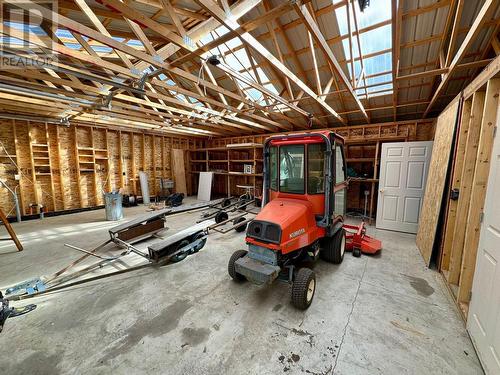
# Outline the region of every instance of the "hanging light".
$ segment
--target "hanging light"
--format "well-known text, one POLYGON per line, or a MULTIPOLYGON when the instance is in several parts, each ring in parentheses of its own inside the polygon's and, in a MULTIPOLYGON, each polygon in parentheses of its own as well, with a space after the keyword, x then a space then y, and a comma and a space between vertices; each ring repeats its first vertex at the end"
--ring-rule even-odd
POLYGON ((370 0, 358 0, 360 10, 362 11, 360 12, 363 12, 365 8, 369 6, 370 4, 370 0))

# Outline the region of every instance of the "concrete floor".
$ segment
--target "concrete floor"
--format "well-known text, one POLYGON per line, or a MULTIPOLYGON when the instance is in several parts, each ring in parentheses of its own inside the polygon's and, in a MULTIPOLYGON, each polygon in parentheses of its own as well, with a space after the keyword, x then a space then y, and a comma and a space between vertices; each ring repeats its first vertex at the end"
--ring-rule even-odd
MULTIPOLYGON (((179 263, 157 268, 149 268, 97 281, 12 304, 37 303, 37 309, 28 315, 9 319, 0 335, 3 349, 0 353, 0 372, 12 374, 118 374, 160 373, 165 374, 418 374, 483 374, 482 369, 459 315, 438 273, 426 268, 415 245, 415 236, 371 229, 370 233, 383 241, 384 249, 380 255, 355 258, 347 252, 342 265, 336 266, 320 261, 316 263, 317 287, 314 302, 307 311, 299 311, 290 306, 288 285, 279 283, 261 288, 248 284, 235 284, 227 275, 227 261, 234 250, 244 247, 244 235, 233 232, 226 235, 211 234, 204 250, 179 263)), ((80 255, 62 244, 69 243, 89 249, 108 238, 107 229, 117 224, 103 221, 104 211, 100 210, 14 224, 15 228, 26 250, 18 254, 10 242, 0 244, 0 289, 33 277, 51 274, 80 255)), ((200 213, 191 213, 167 220, 171 233, 192 223, 200 213)), ((144 213, 144 206, 125 209, 126 219, 144 213)), ((128 256, 127 265, 139 262, 138 256, 128 256)), ((148 241, 138 247, 146 248, 148 241)))

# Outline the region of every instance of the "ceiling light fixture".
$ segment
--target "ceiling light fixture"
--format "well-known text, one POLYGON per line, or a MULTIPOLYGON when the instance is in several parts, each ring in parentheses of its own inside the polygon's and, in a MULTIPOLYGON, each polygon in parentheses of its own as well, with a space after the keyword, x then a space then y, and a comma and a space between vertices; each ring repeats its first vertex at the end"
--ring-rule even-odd
POLYGON ((370 0, 358 0, 359 6, 359 7, 362 13, 370 4, 370 0))

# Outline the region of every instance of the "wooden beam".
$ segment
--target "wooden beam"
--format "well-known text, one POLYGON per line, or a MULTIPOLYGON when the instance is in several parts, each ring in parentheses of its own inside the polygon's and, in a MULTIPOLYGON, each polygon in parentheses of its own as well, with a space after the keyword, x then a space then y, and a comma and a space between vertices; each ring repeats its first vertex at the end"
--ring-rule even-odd
POLYGON ((460 179, 460 191, 459 200, 457 206, 456 219, 453 232, 453 247, 450 255, 448 283, 458 285, 459 280, 465 235, 464 227, 467 228, 467 219, 470 206, 470 199, 472 188, 473 178, 476 161, 478 144, 481 131, 485 97, 485 92, 478 91, 474 95, 472 101, 472 106, 466 146, 464 156, 463 167, 460 179))
POLYGON ((348 90, 348 93, 354 101, 364 117, 368 122, 370 120, 361 102, 352 87, 351 83, 333 53, 330 47, 326 41, 317 24, 312 17, 305 5, 301 5, 295 4, 295 10, 304 23, 306 27, 313 36, 319 46, 324 53, 328 61, 333 67, 336 73, 340 78, 341 82, 345 85, 348 90))
MULTIPOLYGON (((452 182, 451 183, 451 190, 459 190, 461 187, 461 178, 463 170, 469 130, 470 120, 472 109, 472 99, 464 101, 463 108, 461 115, 460 126, 456 151, 454 159, 452 182)), ((444 237, 439 268, 442 270, 449 270, 450 256, 454 246, 454 230, 457 217, 457 212, 458 200, 449 199, 448 208, 444 233, 444 237)))
POLYGON ((457 7, 454 18, 451 35, 450 36, 450 40, 448 44, 448 47, 444 64, 445 67, 448 67, 451 61, 452 56, 455 49, 455 45, 457 38, 464 4, 464 0, 458 0, 457 7))
POLYGON ((398 6, 398 0, 392 0, 391 2, 392 6, 391 10, 392 14, 392 22, 391 26, 392 32, 392 72, 393 94, 393 120, 396 121, 397 119, 398 90, 398 86, 396 80, 399 74, 399 65, 400 45, 401 35, 402 13, 402 5, 400 1, 398 6))
POLYGON ((464 56, 466 52, 475 40, 485 22, 497 5, 497 0, 486 0, 479 12, 472 26, 466 36, 450 64, 449 68, 450 68, 449 72, 446 74, 436 90, 425 112, 423 117, 426 117, 441 94, 449 81, 458 64, 464 56))
POLYGON ((312 97, 324 108, 341 122, 345 124, 345 120, 332 108, 323 100, 308 86, 286 67, 259 42, 250 33, 240 31, 240 25, 231 18, 227 18, 225 12, 216 4, 211 0, 195 0, 215 17, 220 22, 233 31, 237 32, 241 39, 268 61, 280 72, 287 77, 293 82, 302 90, 309 94, 312 97))

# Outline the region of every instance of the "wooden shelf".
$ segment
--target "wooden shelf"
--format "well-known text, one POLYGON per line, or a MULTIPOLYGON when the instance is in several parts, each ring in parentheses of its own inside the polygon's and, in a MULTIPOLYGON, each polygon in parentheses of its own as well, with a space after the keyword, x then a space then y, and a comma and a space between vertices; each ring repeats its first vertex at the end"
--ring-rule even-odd
MULTIPOLYGON (((213 171, 209 171, 207 172, 211 172, 217 175, 236 176, 241 176, 258 177, 262 177, 263 175, 262 173, 258 174, 253 173, 251 174, 246 174, 242 172, 221 172, 213 171)), ((204 171, 190 171, 190 173, 194 174, 198 174, 201 172, 206 172, 204 171)))
POLYGON ((244 143, 238 144, 240 143, 236 143, 232 144, 228 144, 226 145, 226 149, 245 149, 262 148, 263 146, 262 144, 256 143, 244 143))
MULTIPOLYGON (((191 165, 190 174, 196 176, 201 172, 211 172, 218 177, 215 186, 218 194, 222 193, 230 196, 235 193, 235 184, 240 183, 239 179, 247 184, 260 188, 261 182, 256 180, 262 177, 262 173, 254 173, 248 174, 243 172, 243 164, 248 164, 261 171, 262 155, 262 144, 253 143, 246 143, 226 145, 217 147, 207 147, 189 151, 192 158, 190 161, 191 165), (218 171, 209 170, 211 169, 222 169, 218 171), (231 171, 231 169, 236 169, 236 171, 231 171), (260 158, 257 161, 256 157, 260 158)), ((198 177, 194 177, 194 184, 196 185, 198 177)))

